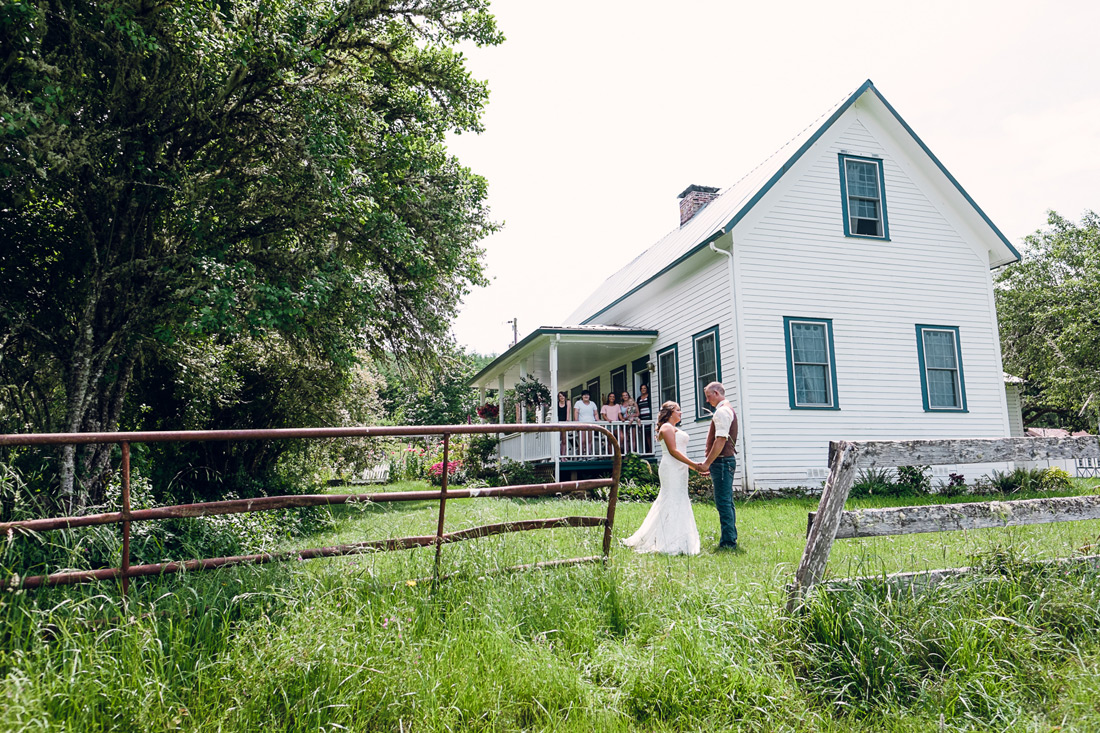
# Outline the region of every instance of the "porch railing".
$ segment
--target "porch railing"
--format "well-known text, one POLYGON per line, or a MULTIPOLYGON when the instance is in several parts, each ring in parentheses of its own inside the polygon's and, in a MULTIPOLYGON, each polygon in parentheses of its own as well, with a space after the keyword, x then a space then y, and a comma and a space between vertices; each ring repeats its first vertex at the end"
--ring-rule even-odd
MULTIPOLYGON (((636 453, 643 456, 654 455, 655 447, 654 421, 637 422, 561 423, 551 424, 560 429, 560 434, 515 432, 501 438, 501 456, 516 461, 553 461, 557 456, 562 462, 611 460, 618 449, 623 453, 636 453), (595 432, 579 426, 598 425, 606 432, 595 432)), ((506 426, 511 433, 516 426, 506 426)))
POLYGON ((130 503, 130 445, 136 443, 308 439, 363 437, 442 437, 444 466, 449 462, 451 436, 507 432, 538 435, 558 443, 556 433, 567 429, 565 425, 546 424, 512 426, 490 425, 427 426, 245 430, 0 435, 0 446, 46 446, 114 443, 121 447, 121 511, 0 523, 0 538, 60 529, 109 524, 121 524, 122 546, 120 567, 61 572, 44 575, 0 579, 4 588, 13 589, 120 579, 124 595, 132 578, 184 571, 199 571, 244 564, 259 564, 289 560, 302 560, 435 546, 435 574, 438 579, 443 544, 505 533, 559 527, 603 527, 602 555, 548 561, 522 566, 518 569, 607 560, 610 551, 622 455, 614 435, 604 427, 594 424, 568 427, 608 446, 612 457, 612 474, 610 478, 476 489, 451 488, 444 470, 440 490, 371 493, 273 496, 132 510, 130 503), (130 565, 131 522, 212 516, 291 508, 366 502, 394 502, 439 500, 438 522, 434 534, 378 540, 336 546, 141 565, 130 565), (444 532, 447 500, 498 497, 535 497, 604 488, 608 489, 606 516, 574 516, 516 521, 444 532))

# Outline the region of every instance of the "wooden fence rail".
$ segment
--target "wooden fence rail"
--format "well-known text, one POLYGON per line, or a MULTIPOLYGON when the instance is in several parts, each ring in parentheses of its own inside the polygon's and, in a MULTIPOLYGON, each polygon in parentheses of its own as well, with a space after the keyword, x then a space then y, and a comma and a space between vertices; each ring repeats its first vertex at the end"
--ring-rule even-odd
POLYGON ((1100 518, 1100 497, 1071 497, 1018 501, 936 505, 869 510, 845 511, 844 506, 859 468, 922 465, 962 464, 1090 458, 1100 458, 1100 440, 1096 435, 1066 438, 1017 438, 893 441, 838 441, 830 443, 829 472, 817 512, 811 514, 805 549, 789 592, 788 609, 793 610, 800 606, 806 593, 823 579, 833 542, 837 539, 1081 520, 1100 518))
POLYGON ((48 446, 70 444, 115 443, 121 446, 122 511, 85 515, 44 518, 0 523, 0 538, 54 530, 118 523, 122 528, 122 559, 119 567, 0 579, 0 587, 15 589, 120 579, 125 594, 130 578, 184 571, 198 571, 243 564, 258 564, 296 559, 300 560, 435 546, 435 574, 438 578, 442 545, 504 533, 564 527, 603 527, 602 555, 562 559, 532 564, 523 568, 607 560, 610 552, 622 455, 615 437, 599 424, 569 425, 477 425, 205 431, 0 435, 0 445, 48 446), (263 497, 131 510, 130 504, 130 447, 132 443, 343 438, 352 437, 442 437, 444 466, 448 465, 451 436, 507 432, 560 432, 567 429, 603 433, 614 449, 611 478, 474 489, 451 489, 447 472, 443 470, 440 490, 351 494, 324 494, 263 497), (132 566, 130 562, 130 524, 136 521, 213 516, 260 511, 365 502, 440 501, 436 533, 429 535, 386 539, 328 547, 132 566), (572 516, 509 522, 444 532, 447 500, 500 497, 532 497, 608 488, 606 516, 572 516))

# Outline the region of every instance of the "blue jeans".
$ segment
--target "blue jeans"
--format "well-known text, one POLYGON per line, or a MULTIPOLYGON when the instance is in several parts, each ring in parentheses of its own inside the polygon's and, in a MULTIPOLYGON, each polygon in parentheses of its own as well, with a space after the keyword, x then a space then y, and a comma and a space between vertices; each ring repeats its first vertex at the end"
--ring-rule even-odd
POLYGON ((733 500, 732 491, 736 462, 735 456, 717 458, 710 466, 710 473, 714 489, 714 498, 720 521, 721 530, 720 547, 735 547, 737 543, 736 516, 733 500))

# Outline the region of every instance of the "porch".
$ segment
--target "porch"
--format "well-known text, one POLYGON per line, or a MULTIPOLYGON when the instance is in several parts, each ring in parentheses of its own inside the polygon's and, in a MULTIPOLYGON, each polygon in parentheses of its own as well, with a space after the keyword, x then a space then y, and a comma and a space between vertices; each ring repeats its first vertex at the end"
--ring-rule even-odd
MULTIPOLYGON (((574 430, 564 432, 532 433, 513 433, 502 436, 500 447, 501 457, 517 461, 536 463, 549 463, 557 460, 566 470, 571 464, 611 462, 614 454, 610 441, 605 434, 574 430)), ((655 435, 654 420, 638 422, 601 422, 595 423, 608 429, 616 438, 624 455, 633 453, 645 458, 655 457, 655 435)))
MULTIPOLYGON (((590 392, 592 402, 601 405, 608 392, 638 394, 642 385, 648 387, 655 368, 651 350, 658 337, 658 331, 607 325, 540 327, 503 353, 471 379, 469 384, 479 390, 479 404, 485 403, 487 390, 496 390, 499 395, 523 381, 535 379, 550 389, 550 404, 531 409, 524 406, 517 418, 518 423, 553 423, 559 420, 555 407, 557 392, 564 392, 571 409, 584 390, 590 392)), ((598 468, 601 463, 609 463, 613 453, 608 437, 587 431, 568 430, 563 433, 516 433, 503 435, 500 446, 500 457, 530 463, 553 464, 555 480, 560 479, 561 468, 598 468)), ((654 423, 652 419, 643 422, 605 422, 599 423, 612 432, 624 453, 637 453, 644 457, 653 457, 655 449, 654 423)), ((503 408, 496 419, 503 425, 506 417, 503 408)), ((657 417, 655 408, 650 418, 657 417)))

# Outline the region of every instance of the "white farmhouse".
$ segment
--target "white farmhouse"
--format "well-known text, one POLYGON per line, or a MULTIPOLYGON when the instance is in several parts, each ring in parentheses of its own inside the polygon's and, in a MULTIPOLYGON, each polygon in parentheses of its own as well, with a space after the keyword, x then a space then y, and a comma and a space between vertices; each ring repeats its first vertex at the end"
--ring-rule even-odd
MULTIPOLYGON (((609 391, 649 384, 655 407, 664 399, 680 401, 693 457, 701 458, 710 416, 701 388, 711 380, 722 380, 741 421, 738 467, 743 487, 754 489, 818 485, 825 476, 829 440, 1001 437, 1010 433, 991 270, 1020 259, 1016 250, 869 80, 746 177, 725 190, 691 185, 681 195, 681 225, 604 282, 566 321, 573 325, 539 328, 492 363, 471 381, 482 389, 511 387, 523 376, 534 377, 575 400, 586 386, 599 401, 609 391)), ((599 466, 605 455, 547 435, 506 437, 501 450, 512 458, 553 463, 556 471, 599 466)), ((635 451, 651 452, 652 444, 637 435, 628 437, 635 451)))

